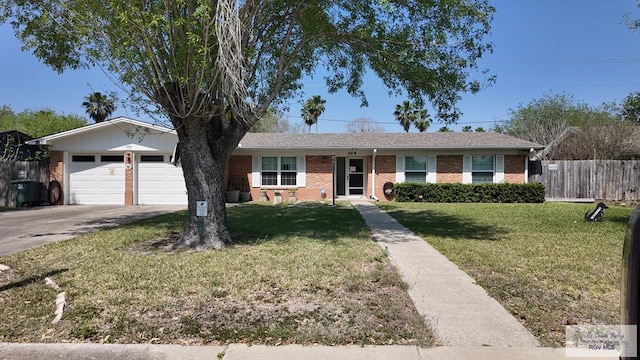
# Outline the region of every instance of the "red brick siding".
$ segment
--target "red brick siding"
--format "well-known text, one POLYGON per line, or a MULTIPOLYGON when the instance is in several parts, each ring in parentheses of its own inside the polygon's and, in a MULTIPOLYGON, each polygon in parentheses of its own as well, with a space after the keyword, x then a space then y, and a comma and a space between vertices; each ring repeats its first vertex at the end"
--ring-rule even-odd
MULTIPOLYGON (((64 188, 64 164, 63 162, 64 156, 62 151, 51 151, 50 154, 49 169, 50 177, 50 181, 54 180, 59 182, 63 190, 64 188)), ((64 191, 62 191, 60 198, 60 204, 64 204, 64 191)))
POLYGON ((302 200, 317 200, 321 199, 321 188, 325 188, 327 200, 333 197, 332 187, 332 161, 331 156, 315 155, 311 156, 306 156, 306 186, 303 188, 299 188, 296 193, 296 198, 302 200))
POLYGON ((385 155, 383 156, 376 156, 376 168, 375 191, 375 195, 382 201, 387 201, 384 195, 383 187, 386 182, 396 183, 396 156, 390 155, 392 156, 385 155))
POLYGON ((437 166, 436 183, 462 183, 463 179, 463 155, 441 155, 437 157, 437 166))
POLYGON ((525 183, 525 157, 518 155, 505 155, 504 162, 504 181, 507 183, 525 183))
POLYGON ((124 153, 125 175, 125 188, 124 199, 125 205, 134 205, 133 194, 133 190, 134 186, 133 177, 134 160, 134 156, 133 152, 129 151, 124 153), (126 164, 131 163, 131 169, 129 170, 126 169, 126 164))

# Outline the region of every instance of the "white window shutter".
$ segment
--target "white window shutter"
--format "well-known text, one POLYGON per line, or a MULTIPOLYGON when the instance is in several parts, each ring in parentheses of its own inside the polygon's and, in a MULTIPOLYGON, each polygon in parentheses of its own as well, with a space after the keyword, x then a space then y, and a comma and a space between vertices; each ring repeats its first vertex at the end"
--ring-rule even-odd
POLYGON ((260 187, 261 185, 261 166, 262 168, 261 160, 262 160, 261 156, 252 156, 252 180, 251 187, 260 187))
POLYGON ((397 155, 396 158, 396 183, 401 183, 405 181, 405 175, 404 171, 405 171, 404 165, 405 157, 401 155, 397 155))
POLYGON ((463 158, 463 183, 467 184, 468 183, 472 183, 472 171, 471 167, 472 159, 471 155, 464 155, 463 158))
POLYGON ((504 182, 504 155, 496 155, 495 158, 495 179, 494 183, 500 183, 504 182))
POLYGON ((437 156, 433 155, 429 156, 428 155, 427 174, 427 180, 425 180, 429 183, 436 183, 437 181, 437 156))
POLYGON ((297 177, 296 181, 297 187, 306 187, 306 157, 304 156, 298 156, 297 159, 297 177))

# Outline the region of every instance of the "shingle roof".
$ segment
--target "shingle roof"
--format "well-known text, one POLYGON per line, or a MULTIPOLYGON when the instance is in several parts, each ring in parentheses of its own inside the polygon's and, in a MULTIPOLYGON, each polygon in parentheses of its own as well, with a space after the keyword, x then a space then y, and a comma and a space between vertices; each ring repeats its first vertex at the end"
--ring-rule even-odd
POLYGON ((543 149, 542 145, 502 134, 490 132, 483 133, 473 132, 440 132, 436 133, 328 133, 306 134, 266 133, 248 133, 241 141, 239 147, 243 149, 318 149, 322 148, 343 149, 426 149, 438 150, 451 149, 543 149))

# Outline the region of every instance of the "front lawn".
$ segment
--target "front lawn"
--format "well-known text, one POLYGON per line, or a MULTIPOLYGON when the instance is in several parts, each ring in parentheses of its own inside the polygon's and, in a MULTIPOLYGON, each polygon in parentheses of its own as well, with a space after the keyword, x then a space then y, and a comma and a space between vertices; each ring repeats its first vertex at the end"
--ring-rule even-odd
POLYGON ((518 319, 546 346, 564 346, 565 324, 620 324, 620 292, 622 248, 627 223, 633 207, 612 206, 606 212, 602 223, 584 223, 584 213, 595 208, 593 204, 570 204, 556 203, 534 204, 464 204, 380 203, 380 207, 424 239, 471 276, 518 319))
POLYGON ((430 333, 406 293, 406 287, 382 250, 371 239, 371 234, 356 210, 346 204, 336 207, 304 203, 300 205, 245 205, 229 208, 227 219, 237 244, 225 251, 170 251, 169 247, 182 228, 186 213, 176 213, 90 234, 9 256, 0 257, 0 263, 12 268, 0 273, 0 342, 100 342, 133 343, 221 344, 233 342, 256 344, 432 344, 430 333), (43 281, 48 276, 67 293, 68 304, 61 321, 53 325, 56 292, 43 281))

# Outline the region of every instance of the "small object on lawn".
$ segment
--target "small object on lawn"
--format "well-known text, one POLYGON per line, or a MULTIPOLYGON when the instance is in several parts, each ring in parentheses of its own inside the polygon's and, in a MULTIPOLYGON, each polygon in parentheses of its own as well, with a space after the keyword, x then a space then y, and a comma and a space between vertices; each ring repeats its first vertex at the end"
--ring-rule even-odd
POLYGON ((52 324, 55 324, 60 321, 61 318, 63 314, 65 303, 66 305, 66 296, 65 292, 62 292, 56 295, 56 307, 55 314, 56 316, 52 322, 52 324))
POLYGON ((10 267, 2 264, 0 264, 0 272, 5 271, 10 269, 10 267))
POLYGON ((47 277, 43 280, 45 280, 45 285, 49 286, 56 290, 56 291, 60 291, 61 289, 53 280, 48 277, 47 277))
POLYGON ((604 209, 608 209, 608 206, 601 202, 599 204, 598 202, 596 209, 592 212, 587 211, 584 218, 586 222, 593 222, 602 221, 604 216, 604 209))

